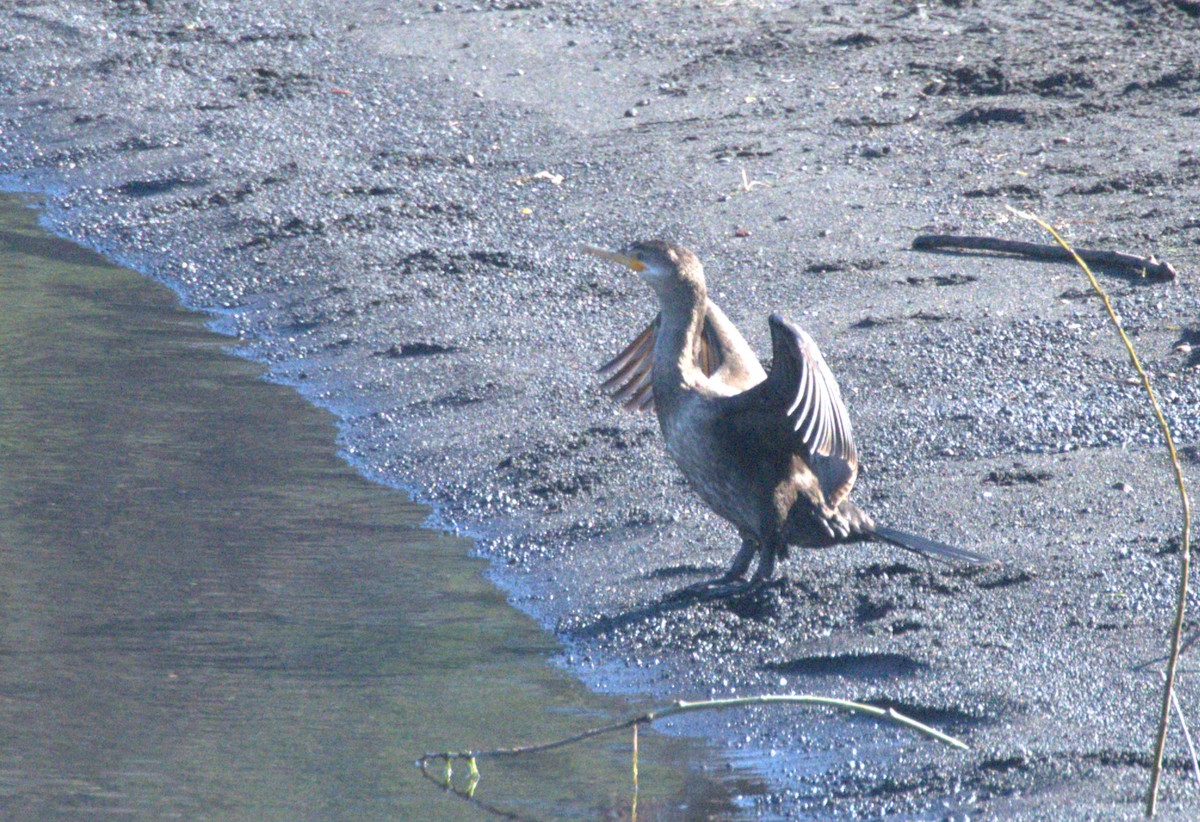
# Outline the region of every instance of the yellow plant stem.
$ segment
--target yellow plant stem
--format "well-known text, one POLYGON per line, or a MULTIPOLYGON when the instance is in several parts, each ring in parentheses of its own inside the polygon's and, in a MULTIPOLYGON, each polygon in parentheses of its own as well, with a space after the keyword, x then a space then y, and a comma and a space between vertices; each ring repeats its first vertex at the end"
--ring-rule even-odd
POLYGON ((633 792, 631 806, 631 822, 636 822, 637 818, 637 811, 639 787, 638 762, 639 754, 639 723, 634 723, 632 730, 632 772, 633 792))
POLYGON ((1171 633, 1170 646, 1150 783, 1146 799, 1145 812, 1148 817, 1154 817, 1161 775, 1185 617, 1190 570, 1190 531, 1191 525, 1190 502, 1170 428, 1158 402, 1148 375, 1142 366, 1131 341, 1124 330, 1108 296, 1088 266, 1053 227, 1036 215, 1009 208, 1017 216, 1035 221, 1045 230, 1070 254, 1085 273, 1092 287, 1100 297, 1139 377, 1164 436, 1181 501, 1183 517, 1181 544, 1181 564, 1177 595, 1176 611, 1171 633))

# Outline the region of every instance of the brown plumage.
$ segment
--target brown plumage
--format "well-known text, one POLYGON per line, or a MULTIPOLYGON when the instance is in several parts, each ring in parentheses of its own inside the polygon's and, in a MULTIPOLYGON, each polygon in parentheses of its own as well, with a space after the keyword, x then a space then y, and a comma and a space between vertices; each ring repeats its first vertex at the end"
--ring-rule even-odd
POLYGON ((745 590, 774 578, 776 559, 787 556, 788 545, 814 547, 871 538, 939 559, 986 563, 988 558, 921 537, 879 526, 849 499, 859 466, 849 416, 836 381, 813 340, 803 330, 777 315, 770 316, 773 356, 770 373, 765 372, 747 343, 724 313, 708 299, 702 266, 694 254, 678 245, 651 240, 634 244, 620 253, 585 247, 587 252, 630 266, 655 290, 661 313, 628 347, 600 370, 608 377, 603 387, 630 410, 656 410, 667 449, 689 482, 711 508, 737 528, 743 542, 728 572, 718 579, 685 590, 693 595, 720 596, 745 590), (752 580, 744 578, 756 554, 761 558, 752 580))

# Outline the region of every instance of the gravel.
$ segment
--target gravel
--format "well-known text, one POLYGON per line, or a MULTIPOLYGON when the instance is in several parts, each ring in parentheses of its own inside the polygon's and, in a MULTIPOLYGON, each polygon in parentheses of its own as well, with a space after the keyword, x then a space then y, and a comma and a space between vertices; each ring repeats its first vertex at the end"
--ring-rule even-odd
MULTIPOLYGON (((1179 511, 1158 431, 1121 350, 1080 273, 1065 265, 908 250, 917 233, 973 233, 1044 242, 1036 226, 1013 219, 1003 204, 1038 211, 1080 245, 1167 257, 1182 274, 1176 284, 1100 272, 1158 390, 1193 485, 1200 460, 1199 297, 1193 276, 1200 254, 1200 16, 1192 2, 842 4, 518 2, 345 4, 324 0, 26 0, 0 9, 0 166, 4 186, 43 195, 50 227, 167 283, 285 381, 340 418, 342 452, 365 473, 435 505, 437 525, 475 536, 497 583, 563 641, 562 663, 595 688, 668 699, 797 691, 889 704, 970 742, 966 755, 861 719, 773 710, 689 718, 673 726, 724 742, 736 766, 768 775, 776 790, 748 814, 1024 818, 1130 818, 1140 815, 1159 701, 1161 657, 1176 591, 1179 511), (882 546, 792 552, 784 580, 753 597, 677 608, 662 595, 718 571, 734 553, 736 536, 689 492, 663 452, 653 418, 624 414, 599 392, 594 372, 654 315, 652 294, 632 277, 576 252, 579 242, 614 245, 655 235, 683 242, 705 260, 713 297, 765 352, 767 313, 778 310, 806 327, 822 347, 852 410, 863 466, 855 496, 878 520, 1002 558, 1004 565, 980 571, 929 565, 882 546)), ((1172 733, 1161 805, 1169 817, 1194 818, 1200 807, 1181 734, 1172 733)), ((1200 703, 1198 681, 1185 671, 1179 697, 1189 716, 1200 703)))

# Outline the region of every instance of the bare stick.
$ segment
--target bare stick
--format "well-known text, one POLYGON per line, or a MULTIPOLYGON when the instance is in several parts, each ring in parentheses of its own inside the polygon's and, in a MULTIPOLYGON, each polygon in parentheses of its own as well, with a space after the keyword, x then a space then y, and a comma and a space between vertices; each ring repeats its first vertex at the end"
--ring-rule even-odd
POLYGON ((1172 631, 1158 731, 1152 768, 1151 781, 1146 802, 1145 813, 1149 818, 1155 814, 1168 726, 1181 647, 1190 572, 1190 532, 1191 524, 1190 501, 1170 428, 1161 410, 1149 378, 1141 364, 1132 343, 1124 330, 1108 296, 1084 261, 1062 238, 1056 230, 1038 216, 1007 207, 1009 211, 1020 217, 1034 221, 1051 234, 1063 249, 1069 252, 1085 273, 1092 287, 1099 295, 1140 379, 1164 436, 1181 500, 1182 513, 1181 566, 1178 586, 1176 610, 1172 631))
POLYGON ((638 726, 677 714, 740 707, 776 704, 795 704, 830 707, 883 719, 901 725, 949 746, 965 750, 969 749, 965 743, 889 708, 885 709, 862 703, 828 697, 789 694, 699 701, 695 702, 678 701, 670 707, 645 713, 623 721, 595 728, 567 738, 543 744, 481 751, 440 752, 423 754, 415 763, 425 778, 460 797, 490 812, 512 819, 519 816, 483 802, 474 796, 474 790, 480 778, 475 763, 478 758, 499 758, 546 752, 601 735, 633 727, 633 770, 634 786, 632 818, 636 822, 638 790, 638 726), (470 769, 470 779, 465 790, 453 786, 451 763, 456 760, 466 761, 470 769), (429 765, 440 760, 444 766, 440 778, 429 773, 429 765))
POLYGON ((671 707, 645 713, 623 721, 595 728, 563 739, 541 744, 483 751, 436 752, 423 754, 416 762, 423 769, 433 760, 471 760, 481 758, 501 758, 545 752, 580 742, 590 738, 684 713, 740 707, 776 704, 796 704, 831 707, 883 719, 903 726, 950 746, 965 750, 969 749, 965 743, 889 708, 885 709, 862 703, 828 697, 789 694, 699 701, 695 702, 678 701, 671 707))
POLYGON ((637 810, 639 790, 638 760, 639 756, 639 725, 635 723, 632 729, 632 772, 633 790, 631 808, 631 822, 636 822, 637 818, 637 810))
POLYGON ((513 812, 481 800, 473 795, 478 780, 477 776, 473 776, 465 789, 454 786, 451 779, 452 775, 450 765, 450 760, 446 760, 444 772, 438 775, 432 774, 422 763, 421 768, 422 776, 442 789, 452 793, 457 797, 485 811, 495 817, 514 820, 521 820, 525 818, 513 812))
POLYGON ((1193 774, 1198 784, 1200 784, 1200 759, 1198 759, 1196 749, 1186 721, 1184 712, 1176 695, 1173 692, 1171 696, 1173 706, 1181 727, 1189 753, 1193 769, 1193 774))
POLYGON ((1156 279, 1172 281, 1177 279, 1177 272, 1169 262, 1159 260, 1153 256, 1145 257, 1119 252, 1089 249, 1071 249, 1067 246, 1049 245, 979 236, 943 235, 919 235, 912 241, 913 250, 968 250, 989 251, 1012 254, 1032 259, 1052 261, 1071 261, 1077 259, 1098 266, 1119 268, 1156 279))

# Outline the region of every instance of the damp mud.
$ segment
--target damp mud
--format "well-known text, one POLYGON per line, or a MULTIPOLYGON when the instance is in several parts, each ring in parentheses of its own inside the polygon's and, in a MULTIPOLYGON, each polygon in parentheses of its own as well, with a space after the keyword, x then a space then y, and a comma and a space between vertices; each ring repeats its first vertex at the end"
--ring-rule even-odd
MULTIPOLYGON (((1179 509, 1159 435, 1122 352, 1080 273, 1064 264, 911 251, 916 234, 953 233, 1048 241, 1002 206, 1038 211, 1080 245, 1167 258, 1181 274, 1176 283, 1099 272, 1157 387, 1194 485, 1200 442, 1197 265, 1200 259, 1200 13, 1193 2, 839 4, 530 2, 341 4, 316 0, 82 3, 25 1, 0 12, 0 169, 7 187, 46 194, 53 229, 169 283, 190 306, 210 311, 272 374, 340 418, 342 452, 365 474, 436 505, 438 525, 474 538, 495 582, 566 645, 561 663, 593 688, 667 699, 795 690, 889 704, 970 742, 966 755, 844 716, 768 711, 687 720, 674 727, 706 734, 775 787, 746 812, 787 816, 1138 817, 1146 786, 1179 558, 1179 509), (705 262, 712 296, 764 354, 772 310, 806 327, 838 376, 854 422, 862 467, 854 498, 878 520, 1004 560, 985 571, 929 565, 879 545, 792 553, 784 580, 753 597, 681 607, 664 605, 664 594, 723 569, 737 537, 690 493, 664 453, 653 418, 626 414, 599 392, 595 372, 654 316, 652 294, 636 279, 575 250, 657 236, 687 244, 705 262)), ((1182 735, 1172 734, 1161 808, 1184 819, 1200 806, 1182 735)), ((1185 714, 1200 704, 1198 682, 1185 671, 1179 695, 1185 714)))

